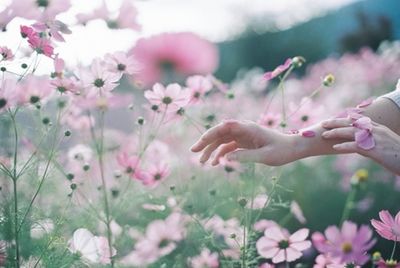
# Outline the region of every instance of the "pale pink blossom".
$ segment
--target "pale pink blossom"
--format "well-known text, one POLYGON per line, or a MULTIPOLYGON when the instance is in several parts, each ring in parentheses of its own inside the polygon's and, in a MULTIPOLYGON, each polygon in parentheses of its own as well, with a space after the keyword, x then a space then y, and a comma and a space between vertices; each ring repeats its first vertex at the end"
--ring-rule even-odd
POLYGON ((54 230, 54 224, 53 220, 48 218, 49 219, 40 220, 36 222, 31 225, 30 234, 31 237, 35 239, 41 239, 44 235, 49 234, 54 230))
POLYGON ((259 232, 264 232, 267 228, 279 226, 278 225, 275 221, 263 219, 258 221, 253 225, 253 229, 259 232))
POLYGON ((268 259, 272 259, 272 263, 279 263, 284 261, 288 262, 292 262, 298 259, 302 256, 302 251, 303 251, 311 247, 311 242, 306 239, 309 233, 309 230, 304 228, 297 231, 291 235, 286 232, 284 232, 282 228, 278 227, 272 227, 265 230, 264 236, 259 239, 256 244, 257 250, 259 254, 263 257, 268 259))
POLYGON ((122 52, 116 52, 112 54, 106 54, 105 57, 105 64, 106 64, 109 71, 114 73, 121 74, 126 74, 131 75, 139 72, 140 70, 140 66, 133 55, 127 55, 126 53, 122 52))
POLYGON ((283 65, 280 65, 274 69, 274 70, 270 72, 266 72, 263 76, 263 79, 267 81, 272 79, 276 77, 285 71, 290 67, 292 63, 292 59, 290 58, 288 58, 283 65))
POLYGON ((139 157, 135 155, 131 155, 126 152, 121 152, 121 153, 117 155, 117 161, 119 165, 123 168, 126 173, 130 174, 130 176, 137 176, 139 173, 139 167, 140 161, 139 157))
POLYGON ((48 20, 50 21, 42 22, 38 22, 32 25, 32 26, 36 31, 43 32, 47 32, 50 37, 57 41, 64 42, 66 41, 62 35, 63 34, 71 34, 72 32, 65 23, 62 22, 58 20, 48 20))
POLYGON ((195 75, 187 78, 186 83, 187 88, 190 90, 191 94, 191 100, 190 98, 191 103, 197 103, 201 98, 205 96, 205 94, 209 92, 213 87, 213 85, 211 81, 208 76, 195 75))
POLYGON ((103 237, 94 236, 90 231, 86 229, 80 228, 75 231, 72 238, 68 242, 70 252, 75 254, 79 254, 80 258, 85 262, 89 264, 94 263, 98 263, 107 264, 111 262, 111 257, 116 254, 116 250, 114 248, 111 250, 112 256, 110 256, 110 250, 107 239, 103 237))
POLYGON ((65 67, 65 63, 63 59, 59 58, 58 54, 56 54, 54 58, 53 65, 54 63, 54 76, 61 78, 63 77, 63 72, 65 67))
POLYGON ((165 33, 154 36, 138 40, 132 51, 143 68, 140 73, 137 74, 136 79, 147 85, 160 81, 171 81, 173 75, 184 76, 195 74, 207 74, 212 73, 216 70, 218 63, 218 52, 216 46, 192 33, 165 33))
POLYGON ((367 225, 363 225, 358 229, 356 224, 349 221, 345 221, 340 231, 337 226, 329 226, 325 231, 325 237, 320 233, 313 237, 314 246, 323 254, 329 254, 332 258, 339 259, 339 263, 354 263, 358 265, 364 265, 369 259, 369 255, 365 253, 375 244, 376 240, 372 238, 372 231, 367 225))
POLYGON ((255 196, 252 202, 248 202, 246 206, 247 208, 252 209, 261 209, 265 208, 268 204, 266 203, 270 200, 268 196, 269 195, 263 194, 257 194, 259 195, 255 196))
POLYGON ((118 86, 118 82, 121 78, 121 74, 110 72, 104 64, 100 59, 95 59, 92 63, 89 70, 83 70, 81 77, 83 86, 85 90, 84 94, 88 97, 99 96, 110 96, 112 90, 118 86))
POLYGON ((35 104, 39 102, 43 103, 46 102, 53 92, 53 89, 50 84, 50 80, 45 78, 32 75, 27 75, 23 80, 23 82, 17 87, 18 101, 19 104, 29 104, 27 103, 35 104))
POLYGON ((213 254, 208 248, 206 248, 201 251, 200 255, 194 257, 190 259, 190 267, 193 268, 215 268, 219 267, 218 253, 214 252, 213 254))
POLYGON ((148 167, 146 169, 142 169, 136 176, 144 185, 152 187, 156 187, 157 186, 170 175, 171 171, 169 166, 167 163, 163 162, 159 162, 157 163, 153 163, 148 167))
POLYGON ((16 81, 9 79, 4 79, 0 84, 0 113, 4 110, 13 106, 16 105, 18 97, 16 90, 16 81))
POLYGON ((77 130, 87 130, 95 126, 95 118, 86 114, 84 114, 82 109, 77 106, 73 105, 71 105, 68 109, 65 115, 61 118, 61 122, 62 124, 66 124, 71 128, 77 130))
POLYGON ((121 5, 118 16, 115 20, 110 20, 108 24, 110 28, 116 28, 125 29, 123 28, 131 29, 136 31, 140 31, 141 30, 141 26, 137 21, 137 17, 138 13, 137 9, 131 0, 124 0, 121 5))
POLYGON ((187 222, 187 217, 179 213, 172 213, 164 220, 156 220, 152 222, 147 226, 145 235, 136 242, 134 251, 127 256, 122 261, 123 264, 131 265, 144 266, 152 263, 156 261, 160 258, 169 254, 175 250, 179 242, 184 239, 186 232, 185 226, 187 222))
POLYGON ((278 126, 282 122, 282 118, 281 114, 276 113, 272 112, 268 112, 266 113, 261 115, 257 123, 267 127, 274 128, 278 126))
MULTIPOLYGON (((329 266, 327 265, 335 264, 339 264, 339 263, 338 259, 334 259, 332 258, 328 255, 321 254, 317 256, 315 260, 316 263, 314 264, 313 268, 325 268, 329 266)), ((343 267, 345 266, 344 264, 343 267)))
POLYGON ((2 60, 1 58, 0 61, 12 60, 14 57, 13 52, 12 54, 12 50, 5 46, 1 46, 0 49, 0 56, 2 56, 2 60))
POLYGON ((63 78, 57 78, 54 80, 53 80, 50 82, 51 86, 52 86, 61 93, 68 93, 68 92, 72 93, 76 93, 78 92, 78 88, 77 81, 73 78, 61 77, 63 78))
POLYGON ((387 210, 383 210, 379 212, 380 221, 378 220, 372 219, 371 222, 372 225, 378 233, 381 236, 386 239, 396 241, 400 241, 400 211, 399 211, 394 218, 387 210))
POLYGON ((144 94, 146 98, 152 105, 156 105, 160 110, 165 111, 177 112, 180 108, 184 107, 188 104, 189 100, 189 95, 187 90, 183 90, 180 85, 176 84, 177 83, 167 85, 167 87, 165 87, 161 84, 158 83, 154 85, 152 90, 147 90, 144 94))

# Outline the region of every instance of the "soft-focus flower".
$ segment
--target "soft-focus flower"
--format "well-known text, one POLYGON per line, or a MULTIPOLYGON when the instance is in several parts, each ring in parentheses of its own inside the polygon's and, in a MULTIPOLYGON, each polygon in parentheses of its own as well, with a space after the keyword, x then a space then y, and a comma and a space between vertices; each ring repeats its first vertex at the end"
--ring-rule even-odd
POLYGON ((68 242, 69 246, 68 248, 72 253, 77 254, 85 261, 89 263, 98 263, 107 264, 111 262, 111 257, 117 253, 113 247, 112 252, 112 256, 110 256, 110 250, 107 239, 103 237, 94 236, 91 232, 84 228, 80 228, 75 231, 72 238, 68 242))
POLYGON ((383 210, 379 212, 379 216, 381 221, 373 219, 371 221, 372 226, 373 226, 380 236, 381 236, 386 239, 396 241, 400 241, 400 210, 395 217, 395 219, 387 210, 383 210))
POLYGON ((6 109, 15 105, 17 101, 18 96, 15 90, 16 86, 16 81, 9 79, 4 79, 0 85, 0 112, 1 112, 6 109))
POLYGON ((176 249, 177 243, 185 237, 186 231, 185 227, 187 220, 185 216, 179 213, 172 213, 164 220, 155 220, 148 225, 146 231, 145 236, 139 239, 139 240, 135 245, 134 251, 123 259, 122 263, 130 265, 144 266, 152 263, 156 261, 160 258, 169 254, 176 249))
POLYGON ((285 71, 290 67, 292 63, 292 59, 290 58, 288 58, 283 65, 280 65, 274 69, 274 70, 270 72, 266 72, 263 76, 263 79, 267 81, 272 79, 276 77, 281 74, 281 73, 285 71))
POLYGON ((132 176, 134 176, 139 173, 138 167, 139 169, 140 158, 135 155, 130 155, 126 152, 123 152, 117 155, 117 161, 119 165, 123 168, 124 168, 124 171, 132 176))
POLYGON ((52 232, 54 228, 54 224, 52 220, 50 219, 45 219, 32 224, 30 232, 31 237, 35 239, 39 239, 43 237, 43 236, 52 232))
POLYGON ((194 257, 190 259, 190 267, 193 268, 215 268, 219 267, 218 253, 214 252, 213 254, 208 248, 206 248, 201 251, 200 255, 194 257))
POLYGON ((250 209, 262 209, 268 205, 267 203, 269 200, 269 199, 268 195, 264 194, 260 194, 255 197, 254 198, 252 202, 248 202, 246 207, 250 209))
POLYGON ((126 53, 122 52, 116 52, 112 54, 106 54, 105 57, 105 64, 106 64, 109 71, 114 73, 121 74, 126 74, 131 75, 139 72, 140 68, 140 66, 133 55, 128 56, 126 53))
POLYGON ((50 84, 49 80, 45 78, 32 75, 27 75, 23 80, 23 82, 17 87, 18 101, 19 104, 35 104, 39 102, 44 103, 50 97, 53 92, 53 89, 50 84))
POLYGON ((62 78, 58 78, 50 82, 51 86, 52 86, 61 93, 66 93, 70 92, 72 93, 76 93, 78 89, 78 87, 77 83, 74 78, 68 78, 64 77, 62 78))
POLYGON ((212 82, 208 76, 195 75, 187 78, 186 83, 187 88, 191 91, 191 97, 190 102, 193 103, 197 103, 201 98, 205 96, 206 93, 210 91, 213 87, 213 86, 212 82))
POLYGON ((167 111, 166 110, 174 112, 178 111, 180 108, 184 107, 188 104, 189 100, 189 95, 187 90, 183 90, 180 85, 176 84, 177 83, 167 85, 167 87, 165 87, 161 84, 158 83, 154 85, 152 90, 147 90, 144 94, 146 98, 151 104, 156 106, 163 111, 167 111))
POLYGON ((93 152, 91 148, 89 146, 82 144, 78 144, 70 148, 67 154, 69 161, 76 161, 80 163, 89 163, 93 156, 93 152))
POLYGON ((253 224, 253 229, 259 232, 263 232, 267 229, 271 227, 275 227, 279 226, 275 221, 262 219, 253 224))
POLYGON ((154 36, 138 40, 132 51, 143 68, 140 73, 137 74, 136 79, 147 85, 154 83, 158 81, 168 82, 173 77, 167 77, 173 75, 178 75, 185 76, 195 74, 207 74, 212 73, 216 70, 218 63, 218 54, 216 46, 192 33, 165 33, 154 36))
POLYGON ((0 54, 2 57, 2 59, 0 61, 3 60, 11 60, 15 57, 14 56, 12 52, 12 50, 5 46, 1 46, 3 47, 0 47, 0 54))
POLYGON ((32 25, 32 26, 35 30, 40 32, 44 32, 48 31, 50 37, 55 39, 56 41, 65 42, 65 40, 62 34, 71 34, 72 32, 65 23, 62 22, 58 20, 51 20, 53 21, 48 21, 44 23, 40 22, 38 22, 32 25))
POLYGON ((110 28, 116 28, 125 29, 123 28, 131 29, 136 31, 140 31, 141 30, 141 26, 137 21, 137 17, 138 13, 137 9, 131 0, 124 0, 121 5, 118 16, 115 20, 108 20, 108 23, 107 23, 110 28))
POLYGON ((33 34, 30 36, 28 36, 28 42, 31 48, 37 52, 39 54, 44 54, 45 56, 52 57, 52 56, 54 52, 54 48, 51 43, 50 40, 44 37, 41 37, 37 34, 33 34))
POLYGON ((303 251, 311 247, 311 242, 306 239, 309 233, 309 230, 304 228, 297 231, 291 235, 290 235, 281 228, 279 227, 272 227, 265 230, 264 236, 259 239, 256 244, 257 250, 260 255, 261 256, 268 259, 272 259, 272 263, 279 263, 284 261, 289 262, 295 261, 301 257, 303 251))
POLYGON ((54 77, 57 77, 62 78, 63 76, 63 72, 65 67, 65 63, 63 59, 59 58, 58 54, 56 54, 53 61, 54 67, 54 77))
POLYGON ((23 39, 24 38, 31 38, 36 35, 37 35, 37 34, 33 28, 28 26, 22 25, 20 25, 20 33, 23 39))
POLYGON ((339 263, 338 260, 333 259, 327 254, 321 254, 317 256, 315 260, 316 263, 314 264, 313 268, 325 268, 329 265, 333 264, 337 264, 339 263))
POLYGON ((167 177, 169 176, 171 172, 168 164, 164 162, 159 162, 153 164, 149 167, 144 170, 142 170, 136 175, 139 180, 141 180, 142 183, 147 186, 155 187, 162 181, 167 177))
POLYGON ((362 225, 358 230, 356 224, 349 221, 345 221, 340 231, 337 226, 329 226, 325 231, 325 238, 320 233, 318 241, 314 241, 314 235, 313 238, 314 245, 320 253, 329 254, 334 258, 338 258, 340 263, 354 263, 358 265, 364 265, 369 259, 369 255, 365 253, 375 244, 376 240, 372 239, 372 231, 368 226, 362 225))
POLYGON ((270 128, 274 128, 278 126, 281 122, 282 121, 282 117, 280 114, 272 112, 270 112, 262 114, 257 122, 257 123, 270 128))
POLYGON ((306 222, 306 218, 305 218, 302 210, 298 203, 296 201, 292 201, 290 205, 290 210, 291 212, 300 223, 305 224, 306 222))
POLYGON ((100 59, 94 59, 91 65, 90 70, 84 70, 81 77, 83 86, 87 97, 99 96, 103 96, 107 97, 114 88, 118 86, 118 82, 121 78, 121 74, 117 73, 110 72, 108 69, 100 59))
POLYGON ((355 140, 358 146, 359 147, 365 150, 369 150, 375 147, 375 142, 371 131, 372 129, 372 122, 370 118, 364 116, 360 118, 353 122, 353 126, 357 129, 355 133, 355 140))

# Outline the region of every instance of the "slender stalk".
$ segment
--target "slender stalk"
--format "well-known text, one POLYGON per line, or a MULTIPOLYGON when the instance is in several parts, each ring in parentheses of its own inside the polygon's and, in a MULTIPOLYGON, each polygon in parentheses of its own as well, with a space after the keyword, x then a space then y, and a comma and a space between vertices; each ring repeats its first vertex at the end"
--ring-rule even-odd
POLYGON ((351 210, 352 210, 354 201, 356 196, 357 190, 357 188, 353 186, 348 196, 347 197, 346 201, 342 215, 340 222, 340 225, 342 225, 344 221, 345 221, 349 218, 351 210))
POLYGON ((390 260, 393 260, 394 254, 396 250, 397 241, 397 237, 395 237, 394 245, 392 251, 391 255, 390 260))
POLYGON ((18 203, 17 182, 17 170, 18 148, 18 132, 15 117, 17 110, 13 113, 9 110, 10 115, 12 122, 13 127, 15 136, 14 153, 13 163, 12 178, 13 184, 14 206, 14 224, 15 246, 15 266, 18 268, 20 267, 20 262, 19 241, 18 219, 18 203))
POLYGON ((104 169, 104 161, 103 157, 104 151, 104 118, 105 114, 104 110, 102 110, 100 116, 100 139, 98 149, 98 158, 100 171, 100 175, 102 183, 102 188, 104 199, 105 212, 106 216, 107 238, 109 247, 109 251, 111 262, 111 267, 114 267, 114 260, 112 256, 112 234, 110 224, 111 220, 110 215, 110 210, 107 191, 107 187, 105 178, 104 169))

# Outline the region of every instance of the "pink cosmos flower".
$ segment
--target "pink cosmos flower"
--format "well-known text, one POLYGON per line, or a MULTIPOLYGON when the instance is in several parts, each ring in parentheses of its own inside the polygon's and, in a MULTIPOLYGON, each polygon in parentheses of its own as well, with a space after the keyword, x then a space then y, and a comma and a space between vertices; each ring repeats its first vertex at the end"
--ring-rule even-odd
POLYGON ((72 93, 76 93, 78 90, 77 81, 73 78, 68 78, 62 77, 64 78, 58 78, 50 82, 51 86, 52 86, 61 93, 71 92, 72 93))
POLYGON ((1 47, 0 48, 0 54, 2 57, 2 59, 0 61, 12 60, 14 57, 13 52, 12 54, 12 50, 5 46, 1 47))
POLYGON ((218 63, 218 54, 216 46, 192 33, 164 33, 152 37, 139 39, 132 51, 143 68, 141 72, 137 74, 136 79, 147 85, 160 81, 166 82, 171 80, 171 75, 185 76, 195 74, 207 74, 212 73, 216 70, 218 63))
POLYGON ((65 40, 62 34, 71 34, 72 32, 65 23, 62 22, 58 20, 52 20, 44 23, 42 22, 38 22, 32 25, 32 26, 36 31, 41 32, 48 32, 49 36, 55 40, 61 42, 65 42, 65 40))
POLYGON ((168 164, 164 162, 160 162, 158 163, 152 164, 150 167, 145 170, 142 170, 136 175, 139 180, 141 180, 144 185, 154 187, 158 186, 161 181, 162 181, 169 176, 171 172, 168 164))
POLYGON ((87 97, 102 96, 106 97, 111 95, 111 91, 118 86, 118 82, 121 78, 121 74, 113 73, 108 70, 104 64, 100 59, 95 59, 91 65, 90 70, 84 70, 81 76, 82 82, 85 89, 85 94, 87 97))
POLYGON ((383 210, 379 212, 379 216, 381 220, 381 221, 373 219, 371 221, 372 226, 373 226, 380 236, 381 236, 386 239, 396 241, 400 241, 400 210, 395 217, 395 219, 387 210, 383 210))
POLYGON ((65 67, 65 63, 63 59, 59 58, 58 54, 56 54, 53 61, 54 67, 54 76, 61 78, 62 78, 64 69, 65 67))
POLYGON ((32 36, 28 36, 28 42, 31 48, 37 52, 39 54, 43 54, 51 58, 54 52, 54 49, 49 39, 42 37, 37 36, 39 35, 30 35, 32 36))
MULTIPOLYGON (((314 264, 313 268, 324 268, 329 267, 327 266, 333 264, 337 264, 339 263, 338 260, 333 259, 328 255, 321 254, 317 256, 315 260, 316 263, 314 264)), ((343 267, 345 266, 344 264, 343 267)))
POLYGON ((112 252, 112 256, 110 256, 110 250, 107 239, 103 237, 94 236, 90 231, 86 229, 80 228, 75 231, 72 238, 68 241, 70 253, 79 254, 82 259, 88 264, 92 263, 96 263, 109 264, 111 261, 111 257, 116 254, 116 251, 113 247, 112 252))
POLYGON ((218 253, 214 252, 213 254, 208 248, 206 248, 201 251, 200 255, 194 257, 190 259, 190 267, 193 268, 215 268, 219 267, 218 253))
POLYGON ((18 96, 15 89, 16 87, 16 81, 9 79, 5 79, 0 85, 0 113, 4 110, 10 107, 12 107, 16 104, 18 96))
POLYGON ((345 221, 340 231, 337 226, 329 226, 325 231, 325 238, 322 234, 318 234, 318 239, 313 238, 314 245, 320 253, 329 254, 332 258, 339 259, 339 263, 354 263, 358 265, 363 265, 369 260, 369 256, 365 253, 375 244, 376 240, 372 239, 372 231, 368 226, 362 225, 358 230, 356 224, 349 221, 345 221))
POLYGON ((195 75, 196 76, 191 76, 187 78, 186 83, 186 85, 191 92, 191 97, 190 102, 193 103, 197 103, 201 98, 205 96, 206 93, 210 91, 213 87, 212 81, 207 76, 195 75))
POLYGON ((39 102, 45 102, 50 96, 53 92, 53 89, 50 84, 50 80, 32 75, 27 75, 24 79, 22 84, 20 84, 18 88, 17 86, 18 102, 20 104, 29 104, 27 103, 35 104, 39 102))
POLYGON ((121 52, 116 52, 112 54, 106 54, 105 58, 105 62, 107 66, 109 71, 114 73, 121 74, 126 74, 131 75, 139 72, 140 68, 140 66, 133 55, 129 56, 125 54, 127 53, 121 52))
POLYGON ((95 125, 95 120, 93 116, 88 116, 87 114, 83 114, 83 113, 82 109, 77 107, 78 106, 72 106, 68 107, 68 112, 61 118, 61 122, 62 124, 66 124, 73 129, 78 130, 86 130, 90 129, 90 127, 95 125))
POLYGON ((371 131, 372 129, 372 122, 370 118, 368 117, 363 116, 354 122, 353 121, 353 126, 357 129, 355 133, 355 140, 358 146, 359 147, 365 150, 369 150, 375 147, 375 142, 371 131))
POLYGON ((9 22, 11 22, 15 17, 13 12, 11 8, 9 6, 0 12, 0 31, 6 31, 6 28, 9 22))
POLYGON ((267 112, 269 113, 262 114, 257 122, 262 125, 270 128, 274 128, 278 126, 281 122, 282 121, 282 117, 280 114, 271 112, 267 112))
POLYGON ((281 74, 281 73, 285 71, 290 67, 292 63, 292 59, 290 58, 288 58, 283 65, 280 65, 274 69, 274 70, 270 72, 266 72, 263 76, 263 79, 266 81, 268 81, 276 77, 281 74))
POLYGON ((181 108, 186 106, 189 101, 189 95, 187 90, 182 90, 181 86, 175 83, 173 84, 169 84, 166 88, 161 84, 158 83, 154 85, 152 90, 147 90, 144 94, 146 98, 151 104, 156 106, 163 111, 167 110, 172 112, 176 112, 181 108))
POLYGON ((272 259, 272 263, 279 263, 284 261, 288 262, 292 262, 298 259, 302 256, 302 251, 303 251, 311 247, 311 241, 305 240, 309 234, 309 230, 304 228, 297 231, 291 235, 290 235, 281 228, 279 227, 272 227, 265 230, 264 235, 257 241, 256 246, 258 253, 263 257, 268 259, 272 259))
POLYGON ((140 31, 141 30, 141 26, 137 21, 137 17, 138 13, 137 9, 131 0, 124 0, 121 5, 118 16, 115 20, 110 20, 108 24, 109 28, 118 28, 122 29, 124 28, 131 29, 136 31, 140 31))
POLYGON ((261 209, 267 206, 267 201, 271 201, 270 200, 268 196, 269 195, 264 194, 260 194, 254 197, 253 202, 248 202, 246 206, 247 208, 252 209, 261 209))
POLYGON ((117 155, 117 161, 120 166, 124 168, 124 171, 132 176, 137 176, 139 173, 139 165, 140 161, 138 156, 134 155, 130 155, 126 152, 123 152, 117 155))
POLYGON ((164 220, 155 220, 148 225, 146 231, 145 236, 141 237, 135 245, 134 251, 123 259, 122 263, 130 265, 145 266, 154 262, 160 258, 169 254, 175 250, 179 241, 183 240, 186 234, 185 226, 187 222, 187 218, 183 215, 179 213, 172 213, 164 220))
POLYGON ((20 25, 20 31, 22 38, 33 38, 31 37, 37 35, 36 31, 32 28, 28 26, 20 25))

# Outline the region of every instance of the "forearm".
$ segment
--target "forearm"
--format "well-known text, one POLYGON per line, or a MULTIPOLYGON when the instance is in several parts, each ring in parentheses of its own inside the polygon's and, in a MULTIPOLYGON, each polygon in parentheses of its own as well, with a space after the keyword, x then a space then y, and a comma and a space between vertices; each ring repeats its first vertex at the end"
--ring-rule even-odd
MULTIPOLYGON (((339 139, 325 139, 321 134, 326 131, 321 122, 306 129, 315 132, 315 137, 304 137, 300 134, 292 136, 295 151, 294 156, 295 160, 312 156, 330 154, 337 154, 338 152, 333 149, 333 145, 345 142, 347 140, 339 139)), ((363 109, 362 114, 371 118, 372 121, 386 126, 399 135, 400 135, 400 109, 392 100, 385 98, 379 98, 370 105, 364 108, 363 109)))

